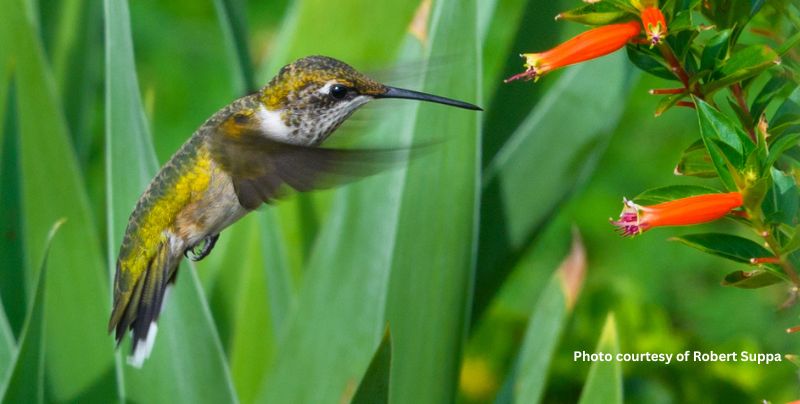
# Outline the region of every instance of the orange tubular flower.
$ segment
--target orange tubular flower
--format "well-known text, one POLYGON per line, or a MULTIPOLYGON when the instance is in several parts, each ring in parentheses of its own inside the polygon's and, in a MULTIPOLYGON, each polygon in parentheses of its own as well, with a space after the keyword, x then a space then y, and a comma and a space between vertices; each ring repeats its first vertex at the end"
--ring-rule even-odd
POLYGON ((636 20, 624 23, 605 25, 582 33, 547 51, 539 53, 529 53, 520 55, 526 59, 526 71, 506 79, 505 83, 519 79, 534 80, 551 71, 559 68, 593 59, 609 54, 621 48, 630 40, 641 32, 641 25, 636 20))
POLYGON ((650 206, 640 206, 626 199, 619 220, 612 222, 623 236, 635 236, 654 227, 665 226, 675 226, 699 224, 716 220, 722 218, 732 210, 742 205, 743 201, 742 195, 737 192, 698 195, 666 202, 650 206))
POLYGON ((664 15, 659 8, 652 6, 648 6, 642 9, 640 16, 647 38, 651 45, 651 47, 660 44, 667 35, 667 26, 664 15))

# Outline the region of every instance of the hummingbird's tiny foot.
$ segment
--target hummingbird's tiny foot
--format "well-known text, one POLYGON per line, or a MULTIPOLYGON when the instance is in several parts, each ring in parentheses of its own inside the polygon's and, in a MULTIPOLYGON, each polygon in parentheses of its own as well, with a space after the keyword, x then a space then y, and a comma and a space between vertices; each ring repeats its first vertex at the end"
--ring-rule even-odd
POLYGON ((196 262, 201 260, 207 256, 211 251, 215 245, 219 237, 219 234, 215 234, 206 236, 203 240, 203 245, 199 252, 197 250, 197 245, 190 248, 185 251, 184 255, 189 259, 196 262), (190 256, 188 255, 191 250, 192 255, 190 256))

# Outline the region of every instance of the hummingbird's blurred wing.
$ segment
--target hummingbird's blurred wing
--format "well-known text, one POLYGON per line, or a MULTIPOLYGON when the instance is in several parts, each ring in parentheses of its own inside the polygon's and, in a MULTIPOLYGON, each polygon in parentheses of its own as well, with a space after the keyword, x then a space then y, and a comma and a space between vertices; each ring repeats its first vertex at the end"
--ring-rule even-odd
POLYGON ((359 179, 399 165, 407 159, 409 149, 334 149, 288 144, 268 138, 265 133, 256 128, 243 128, 232 135, 219 131, 212 137, 210 150, 213 158, 231 177, 236 194, 241 205, 245 208, 251 210, 285 195, 290 188, 302 192, 333 187, 359 179))

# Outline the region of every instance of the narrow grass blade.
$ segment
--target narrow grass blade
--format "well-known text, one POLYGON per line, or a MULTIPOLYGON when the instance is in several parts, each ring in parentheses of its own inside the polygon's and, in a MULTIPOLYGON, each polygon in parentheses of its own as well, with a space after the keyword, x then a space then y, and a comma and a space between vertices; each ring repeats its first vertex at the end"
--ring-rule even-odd
MULTIPOLYGON (((11 60, 7 54, 6 56, 7 50, 0 51, 0 124, 6 123, 5 118, 6 116, 9 97, 9 85, 11 82, 11 76, 12 72, 11 67, 11 60)), ((0 131, 0 155, 2 155, 4 141, 5 131, 0 131)), ((0 30, 0 40, 7 40, 5 34, 4 30, 0 30)))
POLYGON ((274 335, 279 335, 284 328, 285 320, 294 305, 296 294, 295 283, 292 276, 288 249, 280 225, 281 217, 273 209, 264 214, 260 221, 261 229, 261 248, 266 275, 267 292, 269 304, 269 309, 274 335))
MULTIPOLYGON (((273 290, 284 290, 283 286, 272 285, 276 280, 268 276, 272 273, 289 271, 287 267, 276 261, 277 255, 273 253, 273 247, 280 244, 281 240, 263 240, 268 231, 262 228, 263 218, 251 214, 247 219, 247 237, 237 246, 239 253, 233 255, 224 277, 236 278, 235 293, 224 296, 233 307, 228 355, 235 387, 242 402, 251 403, 257 398, 262 381, 275 352, 277 333, 274 308, 276 299, 271 295, 273 290), (237 277, 232 271, 240 272, 237 277)), ((280 310, 288 310, 287 306, 280 310)), ((279 315, 287 315, 283 311, 279 315)))
POLYGON ((62 110, 55 95, 53 79, 47 67, 31 6, 22 0, 1 0, 0 7, 5 13, 4 23, 12 34, 11 46, 15 59, 15 78, 18 116, 21 199, 27 272, 26 291, 32 296, 38 269, 34 265, 43 258, 43 242, 52 223, 61 218, 68 218, 61 237, 53 243, 49 258, 52 279, 48 281, 46 314, 48 321, 46 344, 48 380, 54 400, 69 401, 111 369, 113 344, 105 332, 108 296, 107 279, 103 266, 99 240, 74 151, 70 143, 62 110), (81 363, 81 372, 74 371, 76 363, 81 363))
POLYGON ((518 366, 521 347, 527 337, 526 331, 531 323, 531 318, 545 294, 553 288, 551 279, 570 252, 571 237, 569 220, 559 220, 548 227, 537 240, 536 245, 529 248, 492 302, 490 307, 469 332, 469 340, 465 348, 460 370, 459 401, 467 403, 488 402, 495 398, 496 403, 513 403, 513 392, 516 381, 515 370, 518 366))
POLYGON ((375 353, 371 362, 361 382, 351 403, 356 404, 385 404, 389 402, 389 380, 392 354, 391 351, 391 334, 388 326, 383 338, 375 353))
POLYGON ((221 29, 225 38, 226 45, 229 54, 228 58, 231 62, 234 78, 235 76, 235 89, 239 94, 243 95, 256 90, 257 86, 255 82, 254 74, 247 41, 247 30, 243 6, 240 0, 214 0, 214 4, 218 17, 221 29))
POLYGON ((18 140, 18 126, 15 91, 13 85, 9 90, 7 96, 8 102, 0 114, 7 109, 4 121, 0 121, 0 175, 0 183, 2 187, 0 194, 0 234, 6 235, 0 245, 0 260, 3 264, 3 282, 0 282, 0 296, 6 308, 5 314, 15 335, 19 336, 26 314, 27 300, 26 289, 19 286, 25 284, 26 275, 24 239, 21 214, 21 193, 19 159, 17 146, 18 140))
POLYGON ((539 402, 545 391, 548 371, 565 326, 569 319, 582 285, 586 269, 586 252, 577 231, 573 237, 572 249, 553 276, 531 316, 520 353, 517 368, 513 373, 513 394, 515 403, 539 402))
MULTIPOLYGON (((0 386, 0 402, 29 402, 43 403, 45 390, 44 379, 45 344, 47 321, 45 303, 47 299, 46 292, 47 285, 51 283, 53 279, 48 279, 47 262, 49 249, 53 238, 64 220, 62 219, 55 223, 52 227, 44 245, 44 257, 40 266, 36 288, 20 339, 20 343, 7 377, 3 376, 0 386)), ((4 371, 1 375, 6 375, 4 371)))
POLYGON ((623 110, 626 91, 625 80, 624 55, 616 54, 605 58, 575 67, 565 73, 504 145, 485 170, 483 181, 483 200, 481 208, 480 249, 475 296, 473 307, 473 318, 479 316, 488 305, 522 251, 553 216, 560 203, 584 183, 592 173, 623 110), (598 75, 605 78, 601 81, 595 80, 598 75), (593 89, 591 93, 586 92, 587 87, 593 89))
POLYGON ((523 70, 523 61, 517 54, 524 52, 537 52, 548 48, 559 41, 561 31, 566 28, 563 23, 554 21, 553 16, 563 10, 561 3, 557 2, 528 1, 517 11, 512 3, 518 0, 499 0, 499 4, 483 43, 484 68, 484 107, 487 111, 483 121, 484 133, 482 140, 482 168, 486 166, 544 96, 549 93, 554 84, 554 80, 541 80, 535 85, 520 83, 503 84, 503 80, 523 70))
MULTIPOLYGON (((599 361, 592 364, 585 384, 579 400, 579 404, 600 403, 623 403, 622 375, 620 362, 613 360, 611 361, 599 361)), ((609 314, 607 318, 600 337, 597 348, 595 352, 599 352, 608 353, 615 357, 619 350, 619 345, 615 318, 613 314, 609 314)))
MULTIPOLYGON (((277 47, 260 73, 261 82, 265 82, 274 75, 281 66, 296 58, 316 54, 322 54, 340 59, 354 65, 362 65, 366 63, 384 63, 393 59, 398 45, 403 39, 418 2, 414 1, 370 0, 345 0, 334 2, 323 0, 307 0, 297 2, 293 5, 279 38, 277 47)), ((383 67, 379 65, 366 67, 383 67)))
MULTIPOLYGON (((16 350, 16 341, 14 332, 8 319, 6 307, 9 302, 17 306, 15 311, 24 311, 24 295, 20 293, 12 293, 19 290, 18 286, 22 280, 23 271, 22 250, 19 246, 19 238, 13 235, 19 234, 18 207, 18 184, 12 180, 17 180, 16 163, 16 158, 13 165, 6 164, 10 158, 16 155, 14 144, 5 140, 16 140, 16 128, 10 128, 6 121, 6 109, 9 104, 13 105, 16 100, 6 103, 10 97, 8 91, 8 85, 10 81, 10 61, 4 51, 0 51, 0 182, 3 186, 0 196, 0 212, 12 211, 10 215, 0 220, 0 233, 12 236, 5 239, 0 245, 0 262, 4 263, 6 276, 20 276, 12 282, 4 281, 0 293, 3 298, 0 302, 0 380, 4 381, 11 365, 12 357, 16 350), (12 299, 10 295, 20 298, 17 300, 12 299), (13 173, 8 172, 13 169, 13 173), (12 133, 13 137, 8 134, 12 133)), ((4 30, 0 28, 0 39, 4 38, 4 30)), ((9 114, 10 119, 16 114, 9 114)))
POLYGON ((6 376, 12 364, 12 359, 17 349, 15 337, 6 317, 4 307, 0 303, 0 380, 6 380, 6 376))
MULTIPOLYGON (((479 113, 430 105, 420 105, 413 137, 413 143, 424 143, 436 139, 444 139, 435 151, 412 162, 408 169, 402 196, 387 306, 387 319, 392 326, 394 351, 390 393, 392 401, 423 403, 452 402, 455 398, 461 349, 464 337, 473 276, 477 222, 480 117, 479 113)), ((476 5, 474 1, 442 1, 435 2, 431 23, 429 49, 430 55, 449 54, 458 55, 453 66, 454 73, 440 78, 427 77, 423 86, 423 91, 481 104, 481 62, 478 50, 476 5)))
POLYGON ((508 57, 511 46, 520 27, 520 22, 523 18, 525 9, 529 0, 491 0, 479 2, 479 39, 483 56, 483 89, 484 99, 490 100, 497 86, 502 84, 501 77, 505 65, 508 61, 508 57))
POLYGON ((100 101, 99 92, 102 74, 102 26, 101 21, 102 13, 101 0, 69 0, 62 2, 58 12, 58 17, 51 50, 53 71, 57 88, 79 162, 84 168, 89 161, 90 153, 96 132, 91 127, 100 101))
MULTIPOLYGON (((184 265, 179 271, 178 281, 171 301, 166 302, 159 323, 161 329, 151 357, 141 370, 118 367, 124 374, 125 392, 128 398, 137 402, 152 402, 168 397, 172 400, 197 403, 206 402, 220 403, 237 401, 230 374, 209 309, 193 267, 184 265)), ((128 216, 138 197, 155 173, 157 164, 140 99, 134 62, 127 0, 105 0, 106 26, 106 88, 106 156, 109 223, 109 267, 113 268, 114 259, 128 216)))

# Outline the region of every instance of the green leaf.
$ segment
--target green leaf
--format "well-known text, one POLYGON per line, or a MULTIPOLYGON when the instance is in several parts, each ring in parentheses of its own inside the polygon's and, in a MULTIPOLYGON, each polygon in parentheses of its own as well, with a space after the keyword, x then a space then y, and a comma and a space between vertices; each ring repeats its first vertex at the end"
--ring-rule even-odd
MULTIPOLYGON (((227 338, 227 352, 234 384, 239 398, 242 402, 253 402, 259 392, 264 375, 275 353, 280 326, 276 318, 275 297, 271 291, 276 289, 268 275, 270 271, 286 270, 286 268, 266 261, 277 258, 269 251, 279 244, 276 240, 264 240, 266 233, 261 226, 265 218, 260 215, 249 215, 239 222, 236 227, 224 232, 229 249, 214 252, 225 254, 224 260, 216 268, 219 273, 216 291, 222 292, 211 296, 212 307, 224 307, 230 309, 230 313, 215 313, 216 324, 224 338, 226 334, 221 330, 229 316, 230 322, 227 338)), ((288 314, 290 307, 279 307, 284 316, 288 314)), ((211 268, 200 268, 199 273, 211 268)))
POLYGON ((214 5, 217 13, 220 26, 222 30, 228 52, 228 59, 231 63, 235 79, 235 91, 242 96, 257 89, 247 41, 247 30, 243 5, 240 0, 214 0, 214 5))
POLYGON ((21 0, 0 0, 0 9, 5 10, 4 23, 12 34, 11 44, 16 60, 15 76, 19 130, 19 160, 24 241, 27 270, 26 288, 29 297, 33 295, 38 269, 34 263, 42 261, 44 241, 52 223, 62 218, 69 220, 62 230, 63 236, 54 242, 50 251, 49 268, 52 279, 48 281, 45 315, 48 319, 46 343, 48 384, 54 401, 69 401, 110 371, 113 360, 113 343, 106 334, 108 282, 92 214, 73 148, 70 143, 62 110, 55 95, 53 79, 47 67, 31 7, 21 0), (81 363, 81 371, 75 372, 75 363, 81 363))
POLYGON ((789 133, 796 133, 800 132, 800 88, 796 88, 786 100, 777 109, 770 122, 770 132, 774 135, 779 135, 789 133))
POLYGON ((701 138, 688 147, 683 151, 679 161, 675 168, 674 174, 684 176, 691 176, 703 178, 713 178, 717 176, 717 172, 712 162, 708 152, 701 138))
MULTIPOLYGON (((229 371, 209 309, 193 268, 183 264, 170 301, 166 302, 159 321, 160 331, 151 357, 140 370, 118 366, 128 399, 138 402, 153 402, 165 397, 186 402, 236 402, 236 398, 229 371)), ((112 268, 131 208, 157 170, 157 164, 140 99, 134 61, 127 1, 105 0, 106 26, 106 162, 109 239, 108 249, 109 265, 112 268)))
POLYGON ((751 0, 718 0, 720 1, 711 2, 700 8, 704 15, 720 28, 743 27, 749 20, 760 8, 759 2, 751 2, 751 0))
POLYGON ((672 185, 651 189, 643 192, 634 198, 635 203, 643 205, 649 205, 661 203, 683 198, 704 194, 719 193, 719 191, 715 189, 703 186, 691 185, 672 185))
POLYGON ((730 58, 721 65, 713 74, 714 80, 707 84, 703 88, 703 92, 707 95, 733 84, 755 76, 780 62, 780 58, 776 52, 771 48, 765 45, 751 45, 733 53, 730 58))
POLYGON ((750 108, 751 115, 756 118, 761 116, 771 102, 780 98, 780 95, 784 93, 787 89, 791 92, 792 82, 782 75, 776 74, 763 86, 753 101, 750 108))
POLYGON ((779 170, 773 168, 771 171, 772 180, 771 185, 761 206, 767 223, 783 223, 793 227, 797 225, 797 214, 800 207, 800 195, 793 176, 785 174, 779 170))
POLYGON ((580 188, 593 171, 611 133, 622 113, 626 91, 623 55, 612 55, 605 58, 576 66, 564 73, 538 105, 533 109, 484 170, 481 208, 480 247, 473 316, 478 316, 486 308, 519 254, 551 218, 566 196, 580 188), (604 80, 598 82, 596 74, 603 76, 604 80), (588 87, 594 89, 589 93, 585 92, 588 87))
MULTIPOLYGON (((0 51, 0 76, 0 125, 6 125, 6 114, 9 107, 10 94, 9 89, 9 85, 12 81, 11 61, 3 51, 0 51)), ((5 127, 3 126, 4 130, 0 131, 0 157, 3 152, 6 133, 5 127)), ((4 34, 3 30, 0 30, 0 39, 4 39, 4 34)))
POLYGON ((786 39, 780 46, 776 52, 782 57, 800 44, 800 32, 795 32, 792 36, 786 39))
POLYGON ((672 72, 658 52, 645 46, 637 45, 628 45, 626 48, 626 52, 629 59, 632 63, 640 69, 659 78, 675 81, 680 81, 672 72))
MULTIPOLYGON (((478 183, 480 163, 480 116, 477 112, 424 104, 419 109, 412 143, 421 144, 437 139, 448 139, 433 152, 410 164, 404 184, 395 243, 386 313, 393 332, 393 356, 390 393, 392 401, 423 403, 453 402, 457 384, 460 355, 468 315, 476 247, 478 183)), ((423 91, 481 104, 480 61, 476 28, 477 14, 474 0, 444 0, 434 3, 430 33, 430 55, 450 54, 459 56, 452 69, 458 73, 443 77, 426 77, 423 91)))
MULTIPOLYGON (((526 21, 527 10, 531 2, 527 0, 491 0, 478 2, 478 29, 483 61, 483 94, 486 105, 494 98, 494 94, 502 83, 504 70, 509 62, 508 55, 513 49, 516 39, 526 30, 547 29, 538 24, 532 24, 520 25, 522 21, 526 21)), ((546 9, 540 13, 547 13, 550 9, 546 9)), ((548 39, 537 36, 541 41, 548 39)))
POLYGON ((98 98, 103 57, 102 24, 102 9, 100 0, 70 0, 59 3, 57 27, 53 28, 54 32, 52 43, 52 67, 58 92, 79 162, 84 168, 88 163, 97 132, 92 127, 95 117, 98 98))
POLYGON ((661 116, 665 112, 675 106, 679 102, 689 95, 686 93, 681 93, 662 97, 657 106, 655 110, 654 115, 657 117, 661 116))
POLYGON ((753 143, 740 127, 729 118, 701 99, 694 98, 700 127, 700 133, 716 169, 721 179, 728 189, 736 190, 735 172, 731 172, 730 162, 736 169, 741 169, 744 163, 745 158, 755 147, 753 143))
POLYGON ((720 63, 727 58, 732 31, 729 28, 718 32, 708 40, 703 48, 702 54, 700 60, 700 70, 706 70, 711 71, 715 70, 720 63))
MULTIPOLYGON (((397 47, 405 36, 407 29, 418 3, 413 1, 389 1, 353 0, 346 2, 333 2, 326 0, 307 0, 295 3, 285 20, 282 31, 276 41, 278 47, 269 56, 269 63, 264 63, 264 68, 259 74, 260 82, 267 82, 281 66, 299 57, 320 53, 334 56, 349 63, 356 65, 366 62, 377 63, 384 63, 393 59, 396 55, 397 47)), ((385 67, 380 64, 372 67, 385 67)))
POLYGON ((629 0, 605 0, 603 1, 618 8, 626 11, 632 14, 638 14, 638 10, 633 6, 629 0))
POLYGON ((672 34, 678 33, 684 31, 697 29, 695 25, 693 15, 691 10, 681 10, 674 14, 668 25, 669 31, 672 34))
POLYGON ((575 22, 588 25, 604 25, 617 22, 630 15, 626 11, 606 1, 602 1, 597 3, 591 3, 583 5, 561 13, 556 16, 557 20, 563 20, 575 22))
POLYGON ((391 334, 388 326, 383 338, 375 353, 366 373, 362 379, 351 403, 356 404, 384 404, 389 402, 389 388, 392 353, 391 334))
POLYGON ((736 271, 726 275, 721 283, 724 286, 730 286, 739 288, 750 289, 760 288, 783 282, 784 280, 773 272, 762 270, 755 270, 753 271, 736 271))
POLYGON ((722 257, 737 262, 749 264, 752 258, 772 257, 774 255, 759 244, 749 239, 733 235, 717 233, 705 233, 701 234, 686 235, 672 238, 670 240, 679 242, 704 252, 722 257))
MULTIPOLYGON (((610 361, 599 361, 592 363, 586 382, 581 393, 579 404, 590 403, 623 403, 623 391, 621 366, 620 362, 613 359, 610 361)), ((607 318, 604 326, 595 352, 610 353, 614 358, 619 352, 619 345, 615 318, 613 314, 609 314, 607 318)))
POLYGON ((3 264, 3 282, 0 282, 0 296, 6 309, 5 313, 15 335, 19 335, 26 315, 28 298, 25 288, 19 285, 25 285, 25 280, 28 274, 26 270, 23 226, 21 214, 21 194, 19 158, 17 149, 18 137, 18 124, 15 93, 13 85, 8 91, 8 99, 6 121, 1 123, 0 146, 0 184, 3 184, 0 194, 0 234, 6 235, 3 242, 0 242, 0 260, 3 264))
POLYGON ((539 402, 545 391, 548 373, 554 354, 573 309, 585 277, 586 267, 586 252, 579 235, 575 231, 571 250, 558 269, 553 275, 531 314, 519 354, 517 365, 509 381, 513 386, 514 403, 539 402))
POLYGON ((49 252, 53 238, 65 219, 61 219, 52 226, 44 244, 44 253, 38 274, 35 290, 20 338, 19 347, 16 351, 7 376, 5 371, 0 373, 3 377, 0 383, 0 402, 32 402, 43 403, 45 391, 44 374, 46 330, 48 321, 45 304, 47 299, 46 289, 53 281, 48 274, 47 263, 49 252))
POLYGON ((15 338, 12 330, 8 322, 3 305, 0 303, 0 381, 6 380, 6 376, 12 364, 12 358, 17 348, 15 338))
POLYGON ((800 132, 796 133, 788 133, 778 137, 775 141, 770 144, 768 157, 764 164, 764 169, 771 168, 785 152, 799 145, 800 143, 800 132))

